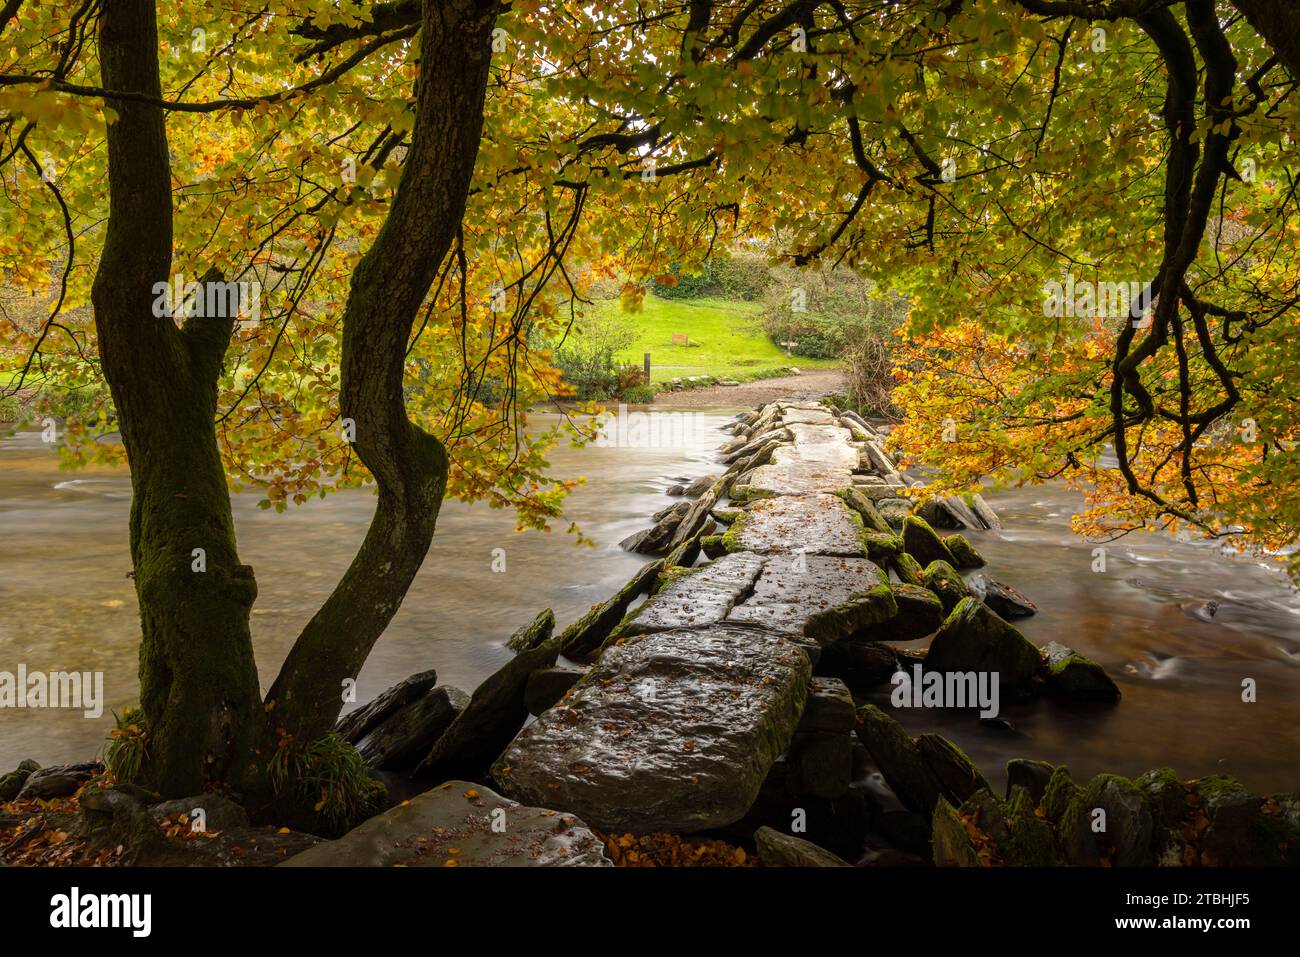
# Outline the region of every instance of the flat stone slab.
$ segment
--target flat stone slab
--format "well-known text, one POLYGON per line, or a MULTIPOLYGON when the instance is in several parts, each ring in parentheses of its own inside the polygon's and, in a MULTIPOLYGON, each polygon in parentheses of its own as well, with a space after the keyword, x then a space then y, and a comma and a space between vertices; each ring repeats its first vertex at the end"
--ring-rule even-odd
POLYGON ((764 557, 746 552, 727 555, 679 577, 657 594, 650 597, 620 631, 621 635, 640 634, 682 628, 701 627, 723 621, 737 600, 751 589, 765 563, 764 557))
POLYGON ((501 790, 523 802, 561 806, 601 830, 642 834, 654 832, 685 833, 720 827, 740 820, 754 803, 770 767, 787 748, 803 711, 811 670, 809 657, 793 643, 751 628, 716 627, 655 633, 608 648, 568 698, 523 729, 491 770, 501 790))
POLYGON ((749 551, 763 554, 790 553, 860 557, 864 554, 861 522, 839 497, 827 493, 801 496, 783 496, 755 501, 746 510, 744 517, 737 520, 727 532, 727 547, 737 552, 749 551))
POLYGON ((778 465, 792 463, 818 464, 851 470, 858 467, 860 452, 849 443, 850 436, 848 430, 837 427, 810 425, 795 425, 789 430, 795 435, 793 444, 779 446, 773 453, 770 463, 778 465))
POLYGON ((836 417, 830 412, 820 409, 811 409, 791 407, 786 407, 781 414, 782 422, 786 425, 801 423, 820 425, 835 425, 837 421, 836 417))
MULTIPOLYGON (((786 460, 783 464, 767 464, 755 469, 744 486, 737 486, 733 491, 733 498, 758 498, 770 496, 797 495, 836 491, 852 485, 853 468, 816 462, 786 460)), ((773 455, 781 452, 779 447, 773 455)))
POLYGON ((601 840, 572 814, 538 807, 523 806, 480 784, 457 780, 445 783, 364 822, 337 840, 321 843, 285 861, 281 866, 493 866, 516 867, 559 866, 612 866, 601 840))
POLYGON ((726 622, 758 626, 804 644, 804 626, 811 616, 844 603, 878 585, 888 582, 888 575, 867 559, 809 555, 790 557, 776 557, 769 559, 754 587, 753 593, 729 612, 726 622))

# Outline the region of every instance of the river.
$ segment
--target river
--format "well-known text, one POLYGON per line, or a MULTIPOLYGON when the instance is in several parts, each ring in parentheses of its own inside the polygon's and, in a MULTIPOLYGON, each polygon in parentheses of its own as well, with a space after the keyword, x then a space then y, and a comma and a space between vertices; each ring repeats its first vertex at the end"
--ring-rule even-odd
MULTIPOLYGON (((997 784, 1008 757, 1032 757, 1070 765, 1078 778, 1104 770, 1130 774, 1167 764, 1186 777, 1232 772, 1257 793, 1300 788, 1300 599, 1277 570, 1252 560, 1222 556, 1214 545, 1135 534, 1109 546, 1105 573, 1092 573, 1092 546, 1077 539, 1067 527, 1079 497, 1058 485, 990 493, 1006 527, 1000 535, 969 533, 990 564, 984 571, 1037 601, 1040 614, 1016 623, 1034 643, 1059 640, 1104 664, 1125 695, 1117 706, 1067 706, 1051 700, 1002 704, 1014 732, 981 726, 971 712, 895 711, 913 731, 938 730, 962 746, 997 784), (1257 682, 1258 702, 1240 700, 1244 678, 1257 682)), ((436 668, 440 680, 469 690, 511 657, 503 641, 544 607, 554 608, 561 627, 613 592, 645 559, 619 550, 618 543, 671 501, 664 493, 674 483, 720 470, 713 457, 731 410, 693 412, 687 428, 673 428, 668 446, 557 448, 550 457, 555 475, 586 477, 553 533, 516 532, 511 514, 484 506, 445 503, 429 558, 401 608, 358 676, 359 702, 419 670, 436 668), (598 544, 581 548, 564 530, 571 518, 598 544)), ((127 547, 129 479, 123 470, 59 471, 56 453, 33 431, 0 437, 0 669, 103 671, 106 709, 98 720, 59 709, 0 710, 0 773, 30 756, 44 765, 83 760, 100 750, 115 711, 137 702, 137 613, 127 547)), ((366 491, 346 491, 279 514, 256 508, 257 494, 233 496, 240 552, 256 573, 260 595, 253 611, 254 638, 263 687, 268 686, 296 635, 337 581, 364 535, 374 502, 366 491)), ((888 687, 872 699, 887 703, 888 687)))

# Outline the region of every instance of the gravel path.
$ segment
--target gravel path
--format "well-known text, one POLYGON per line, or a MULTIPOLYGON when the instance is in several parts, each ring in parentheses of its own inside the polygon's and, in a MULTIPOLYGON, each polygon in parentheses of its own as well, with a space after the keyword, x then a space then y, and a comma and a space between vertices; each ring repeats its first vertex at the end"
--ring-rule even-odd
POLYGON ((840 369, 811 369, 798 375, 757 380, 730 387, 717 386, 672 392, 661 392, 653 405, 658 409, 683 408, 713 408, 722 407, 753 408, 778 399, 814 399, 843 390, 843 377, 840 369))

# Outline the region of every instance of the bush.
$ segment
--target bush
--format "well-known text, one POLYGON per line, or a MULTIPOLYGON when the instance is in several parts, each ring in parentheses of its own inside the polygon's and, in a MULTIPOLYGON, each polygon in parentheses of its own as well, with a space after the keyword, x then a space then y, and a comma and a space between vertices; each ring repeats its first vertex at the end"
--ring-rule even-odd
POLYGON ((615 307, 611 305, 588 313, 576 321, 565 339, 554 347, 554 361, 572 395, 583 401, 599 401, 619 394, 622 383, 621 373, 613 357, 629 346, 636 340, 637 333, 631 321, 615 307))
POLYGON ((761 298, 773 279, 764 255, 748 252, 718 253, 705 262, 698 274, 683 273, 680 264, 674 264, 669 271, 675 282, 670 283, 652 283, 654 295, 664 299, 683 300, 716 296, 734 300, 753 301, 761 298))
POLYGON ((620 395, 620 400, 628 404, 650 404, 654 402, 656 395, 656 391, 652 386, 641 384, 626 388, 620 395))

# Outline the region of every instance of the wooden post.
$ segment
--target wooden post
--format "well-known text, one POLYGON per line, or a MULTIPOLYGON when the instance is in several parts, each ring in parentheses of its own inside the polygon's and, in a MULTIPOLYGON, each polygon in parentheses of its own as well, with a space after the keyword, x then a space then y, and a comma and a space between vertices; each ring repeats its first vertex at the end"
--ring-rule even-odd
POLYGON ((651 353, 644 353, 644 379, 645 385, 649 386, 651 377, 651 353))

